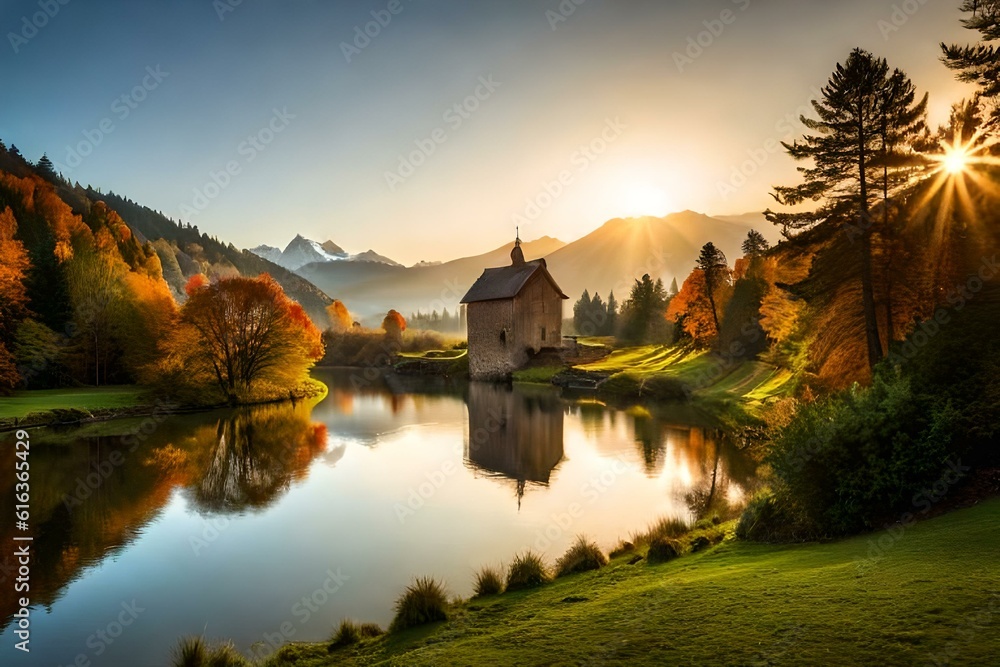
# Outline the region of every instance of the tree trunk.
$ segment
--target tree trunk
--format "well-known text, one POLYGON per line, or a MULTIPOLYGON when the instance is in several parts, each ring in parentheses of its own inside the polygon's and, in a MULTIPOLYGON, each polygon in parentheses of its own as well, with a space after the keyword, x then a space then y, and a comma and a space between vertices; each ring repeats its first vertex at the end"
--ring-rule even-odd
POLYGON ((859 155, 860 203, 859 223, 861 227, 861 273, 863 309, 866 333, 869 366, 872 370, 882 358, 882 349, 880 340, 874 295, 870 232, 871 224, 868 202, 868 191, 866 173, 867 163, 866 159, 865 134, 863 127, 863 111, 859 105, 859 155))
POLYGON ((892 302, 892 291, 893 285, 892 278, 894 245, 893 240, 894 234, 889 224, 888 193, 888 150, 886 137, 887 131, 884 127, 883 143, 884 147, 883 186, 883 233, 885 241, 886 261, 885 294, 886 331, 886 347, 890 346, 895 339, 892 302))

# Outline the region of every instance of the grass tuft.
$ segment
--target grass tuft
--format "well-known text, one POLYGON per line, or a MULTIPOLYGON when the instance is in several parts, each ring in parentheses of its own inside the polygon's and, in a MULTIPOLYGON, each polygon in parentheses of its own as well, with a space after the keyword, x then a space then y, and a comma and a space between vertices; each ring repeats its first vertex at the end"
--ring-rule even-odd
POLYGON ((507 592, 537 587, 547 583, 550 579, 547 568, 541 556, 529 550, 523 554, 519 554, 515 557, 508 570, 507 583, 506 588, 507 592))
POLYGON ((599 569, 607 564, 608 560, 606 556, 595 543, 589 541, 583 536, 579 536, 576 542, 556 563, 556 578, 575 573, 599 569))
POLYGON ((373 623, 359 623, 349 619, 343 619, 328 646, 328 651, 331 652, 340 648, 358 643, 366 639, 377 637, 384 633, 381 627, 373 623))
POLYGON ((609 557, 612 558, 616 558, 620 556, 632 553, 635 551, 635 545, 632 541, 620 540, 617 546, 610 552, 609 557))
POLYGON ((480 597, 501 594, 504 589, 504 582, 501 570, 488 566, 480 569, 476 575, 475 586, 475 593, 474 597, 480 597))
POLYGON ((432 578, 419 578, 413 584, 409 585, 404 593, 398 598, 395 606, 396 614, 389 628, 389 632, 396 632, 421 625, 447 620, 447 612, 448 604, 447 595, 443 585, 432 578))
POLYGON ((203 638, 199 636, 197 637, 188 637, 182 638, 178 647, 174 650, 171 663, 173 667, 203 667, 206 663, 206 657, 208 654, 208 647, 203 638))
POLYGON ((681 547, 679 543, 672 539, 664 537, 657 537, 650 542, 649 548, 647 554, 647 561, 652 564, 665 562, 678 557, 681 552, 681 547))
POLYGON ((174 650, 171 663, 172 667, 249 667, 250 663, 239 653, 231 642, 227 642, 210 647, 202 636, 183 638, 178 647, 174 650))
POLYGON ((630 541, 637 545, 649 545, 658 539, 676 539, 682 537, 690 532, 692 528, 690 524, 685 520, 677 517, 662 517, 655 522, 649 525, 644 532, 634 533, 630 536, 630 541))

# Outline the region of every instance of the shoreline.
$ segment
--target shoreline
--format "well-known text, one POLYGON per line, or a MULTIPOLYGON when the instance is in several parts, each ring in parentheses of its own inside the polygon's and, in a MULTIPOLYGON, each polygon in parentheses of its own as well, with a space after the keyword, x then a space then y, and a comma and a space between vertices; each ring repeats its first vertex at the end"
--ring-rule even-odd
MULTIPOLYGON (((323 383, 312 378, 308 384, 290 391, 288 396, 236 404, 225 403, 202 405, 186 405, 172 404, 168 398, 155 398, 152 403, 110 408, 80 408, 76 407, 56 408, 31 412, 23 416, 0 418, 0 434, 12 432, 23 429, 33 429, 49 427, 73 427, 122 419, 168 415, 196 414, 225 409, 277 404, 325 397, 329 392, 329 388, 323 383)), ((95 389, 89 387, 82 390, 95 389)))

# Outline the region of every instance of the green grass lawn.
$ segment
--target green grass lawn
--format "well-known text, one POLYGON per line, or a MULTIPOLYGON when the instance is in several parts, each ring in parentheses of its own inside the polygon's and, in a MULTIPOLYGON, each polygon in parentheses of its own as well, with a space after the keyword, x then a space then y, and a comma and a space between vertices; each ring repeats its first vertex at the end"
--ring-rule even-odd
POLYGON ((140 387, 128 385, 93 388, 19 391, 8 397, 0 397, 0 418, 21 418, 35 412, 45 412, 56 409, 80 409, 87 410, 120 408, 137 406, 145 404, 145 391, 140 387))
POLYGON ((328 654, 325 645, 290 645, 270 664, 307 666, 348 665, 930 665, 979 665, 996 664, 1000 651, 1000 498, 912 526, 894 540, 877 533, 832 543, 776 546, 751 544, 729 540, 714 548, 660 565, 627 565, 627 557, 618 558, 601 571, 570 576, 534 591, 506 594, 460 604, 447 622, 375 639, 328 654), (881 537, 887 548, 877 561, 858 567, 881 537))
POLYGON ((788 395, 794 388, 795 376, 793 372, 757 361, 730 363, 704 350, 696 350, 682 346, 644 346, 617 350, 604 359, 576 367, 585 371, 612 373, 624 373, 637 377, 661 376, 675 379, 691 387, 696 395, 706 398, 728 398, 752 402, 763 401, 769 398, 788 395))

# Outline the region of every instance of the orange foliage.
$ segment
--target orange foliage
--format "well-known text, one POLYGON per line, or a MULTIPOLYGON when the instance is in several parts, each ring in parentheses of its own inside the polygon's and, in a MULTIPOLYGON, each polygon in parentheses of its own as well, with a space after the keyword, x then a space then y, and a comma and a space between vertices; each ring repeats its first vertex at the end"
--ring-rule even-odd
POLYGON ((351 329, 353 325, 353 319, 346 307, 340 300, 334 300, 332 304, 328 306, 326 310, 330 323, 331 330, 335 332, 340 332, 351 329))
POLYGON ((17 370, 13 357, 2 342, 0 342, 0 395, 7 395, 17 387, 21 381, 21 377, 17 370))
POLYGON ((185 287, 185 292, 189 298, 198 290, 204 287, 208 286, 209 282, 207 278, 204 274, 194 274, 188 281, 185 287))
POLYGON ((10 208, 6 208, 0 215, 0 341, 9 339, 12 334, 15 323, 26 315, 27 294, 24 282, 25 274, 29 266, 28 255, 22 243, 14 237, 17 230, 17 223, 10 208))
POLYGON ((407 326, 405 318, 400 313, 393 309, 386 314, 381 327, 388 333, 404 332, 407 326))
POLYGON ((777 287, 777 283, 794 284, 804 279, 808 274, 812 260, 811 255, 802 255, 789 253, 776 256, 768 257, 763 260, 762 275, 769 287, 762 301, 760 309, 761 317, 760 323, 769 338, 777 342, 786 342, 799 330, 802 318, 805 312, 805 304, 802 300, 794 298, 788 291, 777 287))
MULTIPOLYGON (((673 297, 668 307, 666 315, 667 319, 682 325, 683 329, 696 343, 707 344, 718 335, 708 297, 704 271, 700 269, 695 269, 684 282, 678 294, 673 297)), ((717 303, 720 310, 724 310, 724 303, 719 301, 717 296, 717 303)))
POLYGON ((312 364, 323 355, 322 336, 300 305, 287 297, 278 283, 265 273, 255 279, 240 277, 221 280, 213 284, 189 282, 189 299, 181 311, 184 325, 175 340, 185 347, 180 349, 174 346, 172 352, 183 360, 183 364, 207 369, 224 395, 231 400, 250 398, 258 390, 270 394, 284 392, 304 381, 312 364))
POLYGON ((12 193, 23 205, 26 214, 44 219, 55 239, 55 255, 62 262, 72 257, 76 243, 89 243, 92 238, 90 231, 80 218, 74 214, 71 209, 56 193, 53 186, 39 177, 32 175, 23 179, 6 172, 0 172, 0 188, 12 193))

